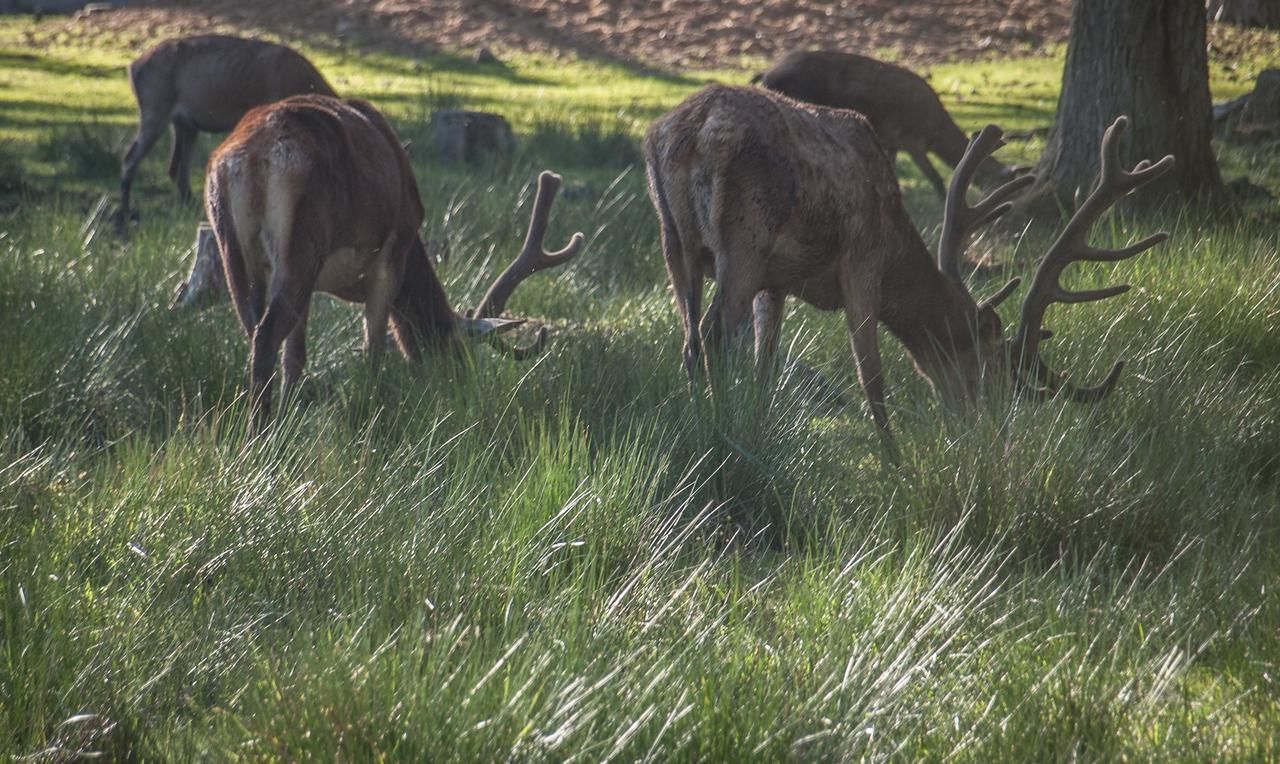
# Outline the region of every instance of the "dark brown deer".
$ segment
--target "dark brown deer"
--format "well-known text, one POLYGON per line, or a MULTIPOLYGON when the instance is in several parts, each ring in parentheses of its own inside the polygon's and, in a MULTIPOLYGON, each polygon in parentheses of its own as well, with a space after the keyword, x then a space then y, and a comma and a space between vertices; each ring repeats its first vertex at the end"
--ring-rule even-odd
POLYGON ((1070 293, 1057 285, 1062 268, 1078 260, 1112 261, 1134 256, 1166 238, 1162 232, 1118 251, 1096 249, 1087 244, 1088 229, 1120 197, 1171 169, 1172 156, 1125 173, 1118 165, 1116 139, 1128 122, 1121 116, 1103 137, 1101 181, 1041 261, 1022 308, 1022 322, 1012 339, 1006 340, 995 308, 1019 284, 1016 278, 983 302, 975 300, 961 278, 962 257, 969 234, 1008 210, 1007 200, 1033 180, 1027 177, 1008 182, 974 207, 966 206, 965 194, 978 166, 1003 142, 998 128, 989 125, 970 144, 958 166, 948 195, 937 266, 905 211, 891 165, 867 121, 855 112, 808 105, 760 89, 711 86, 692 96, 650 126, 644 144, 650 195, 660 220, 664 258, 685 331, 684 362, 692 384, 704 341, 710 354, 720 348, 754 311, 756 372, 768 370, 777 345, 784 298, 791 294, 823 310, 843 310, 861 383, 881 434, 889 436, 878 339, 878 321, 902 342, 920 372, 945 399, 972 400, 995 378, 1012 376, 1014 388, 1036 395, 1060 395, 1086 403, 1110 394, 1122 366, 1118 363, 1100 386, 1080 389, 1063 380, 1040 359, 1044 311, 1054 302, 1080 302, 1118 295, 1129 287, 1070 293), (698 327, 704 273, 712 275, 717 287, 711 306, 698 327))
MULTIPOLYGON (((832 51, 792 52, 751 80, 769 89, 809 103, 857 111, 869 120, 886 152, 893 158, 898 151, 905 151, 941 197, 945 198, 947 187, 927 156, 933 152, 954 169, 963 156, 969 139, 947 112, 933 88, 921 77, 903 67, 863 56, 832 51)), ((982 187, 993 187, 1015 176, 1021 168, 1004 165, 988 157, 977 170, 974 180, 982 187)))
MULTIPOLYGON (((277 357, 282 343, 285 395, 297 384, 305 364, 305 330, 312 293, 321 291, 365 305, 365 349, 375 368, 385 347, 388 319, 396 345, 408 360, 417 361, 424 350, 436 352, 459 347, 463 338, 483 338, 504 348, 495 335, 523 322, 496 318, 519 283, 534 272, 564 264, 582 248, 583 236, 577 232, 563 250, 547 253, 541 246, 560 179, 549 171, 541 174, 528 234, 519 256, 497 280, 471 316, 453 311, 418 234, 425 213, 406 153, 388 121, 368 102, 321 96, 297 96, 251 110, 210 158, 205 191, 206 210, 217 240, 235 310, 250 341, 250 392, 257 425, 268 419, 277 357)), ((546 338, 545 326, 531 346, 506 349, 520 358, 540 350, 546 338)))
POLYGON ((168 172, 183 202, 190 199, 190 164, 198 132, 229 132, 249 109, 290 96, 311 93, 335 95, 326 80, 306 58, 288 47, 264 41, 221 35, 205 35, 165 40, 141 54, 128 68, 129 80, 139 107, 139 130, 122 160, 121 198, 117 221, 122 223, 130 218, 130 188, 139 164, 168 126, 172 133, 172 145, 168 172))

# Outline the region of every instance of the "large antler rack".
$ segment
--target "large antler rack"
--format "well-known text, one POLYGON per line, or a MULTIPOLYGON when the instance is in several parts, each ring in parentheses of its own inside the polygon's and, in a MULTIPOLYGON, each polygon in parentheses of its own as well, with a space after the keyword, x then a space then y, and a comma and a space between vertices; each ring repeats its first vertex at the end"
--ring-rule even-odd
POLYGON ((1047 308, 1054 303, 1080 303, 1104 299, 1124 293, 1131 288, 1126 284, 1092 290, 1068 291, 1060 285, 1059 278, 1066 266, 1077 261, 1113 262, 1132 258, 1168 238, 1167 232, 1159 232, 1121 249, 1099 249, 1088 244, 1088 237, 1093 224, 1123 196, 1167 173, 1174 166, 1174 157, 1169 154, 1154 164, 1144 159, 1128 172, 1121 169, 1118 154, 1118 137, 1128 126, 1128 118, 1121 116, 1105 131, 1101 146, 1101 169, 1097 185, 1050 248, 1038 267, 1022 306, 1020 325, 1011 345, 1017 383, 1021 388, 1044 395, 1063 394, 1073 401, 1088 402, 1099 400, 1111 392, 1123 367, 1123 361, 1117 362, 1101 384, 1090 387, 1076 387, 1044 363, 1039 354, 1039 345, 1045 334, 1041 326, 1047 308))
MULTIPOLYGON (((996 150, 1005 144, 1000 128, 990 124, 973 136, 953 174, 944 207, 944 219, 938 253, 938 265, 941 272, 958 284, 964 285, 960 267, 971 235, 977 230, 1005 214, 1012 207, 1011 198, 1034 181, 1034 176, 1023 176, 1001 185, 974 206, 967 205, 966 196, 977 169, 996 150)), ((983 304, 996 306, 1011 294, 1021 281, 1015 277, 983 304)))
MULTIPOLYGON (((476 319, 492 319, 500 315, 505 308, 507 301, 521 283, 533 273, 563 265, 577 255, 585 241, 581 232, 574 233, 567 245, 554 253, 544 250, 544 240, 551 210, 562 181, 560 176, 550 171, 542 171, 539 176, 530 224, 521 250, 517 257, 493 283, 478 306, 470 315, 476 319)), ((541 352, 547 337, 546 326, 540 328, 535 342, 523 347, 498 346, 510 352, 518 360, 541 352)), ((506 326, 515 326, 523 321, 513 320, 506 326)), ((494 334, 486 334, 494 342, 498 342, 494 334)))

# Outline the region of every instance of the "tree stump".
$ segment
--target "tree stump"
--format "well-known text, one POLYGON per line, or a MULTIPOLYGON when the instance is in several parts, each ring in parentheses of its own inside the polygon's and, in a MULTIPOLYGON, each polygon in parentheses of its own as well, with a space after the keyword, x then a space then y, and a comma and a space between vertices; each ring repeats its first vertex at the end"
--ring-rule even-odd
POLYGON ((434 111, 431 119, 438 156, 446 162, 474 161, 487 156, 505 155, 514 150, 515 144, 514 134, 510 125, 505 118, 496 114, 456 109, 434 111))
POLYGON ((192 249, 193 257, 189 276, 178 286, 171 308, 188 308, 206 305, 224 299, 228 293, 225 281, 225 277, 217 244, 210 225, 206 222, 202 222, 198 225, 196 239, 192 249))
POLYGON ((1267 69, 1258 76, 1254 89, 1240 113, 1240 129, 1268 128, 1280 126, 1280 69, 1267 69))
POLYGON ((1241 26, 1253 26, 1269 28, 1280 28, 1280 3, 1275 0, 1209 0, 1206 4, 1209 20, 1241 26))

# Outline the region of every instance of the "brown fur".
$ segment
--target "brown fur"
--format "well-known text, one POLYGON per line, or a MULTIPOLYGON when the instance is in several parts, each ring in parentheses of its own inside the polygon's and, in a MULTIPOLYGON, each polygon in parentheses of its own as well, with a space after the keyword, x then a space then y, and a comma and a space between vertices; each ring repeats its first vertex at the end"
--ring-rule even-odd
POLYGON ((685 328, 685 369, 693 380, 704 337, 710 351, 725 343, 755 309, 756 369, 767 370, 775 353, 785 295, 794 295, 823 310, 844 310, 860 378, 880 430, 889 434, 876 327, 881 320, 904 345, 919 368, 943 394, 967 397, 976 389, 984 359, 999 357, 1001 326, 994 309, 979 306, 962 285, 941 274, 905 211, 891 164, 867 120, 855 112, 805 104, 766 90, 712 85, 690 97, 651 125, 644 140, 650 195, 660 218, 664 258, 685 328), (713 276, 718 289, 700 328, 696 325, 705 274, 713 276))
MULTIPOLYGON (((753 80, 772 90, 809 103, 857 111, 869 120, 886 152, 892 157, 899 151, 906 151, 941 197, 946 197, 946 186, 927 156, 933 152, 954 168, 964 153, 969 139, 951 117, 930 85, 922 78, 905 68, 863 56, 832 51, 791 52, 753 80)), ((979 168, 976 179, 980 185, 992 186, 1010 177, 1017 171, 988 158, 979 168)))
POLYGON ((276 357, 283 342, 285 390, 296 384, 305 363, 305 326, 312 292, 322 291, 365 305, 365 343, 375 365, 384 345, 388 317, 400 349, 407 358, 417 359, 421 345, 443 346, 455 336, 455 317, 418 235, 424 211, 406 153, 388 122, 368 102, 320 96, 297 96, 251 110, 210 158, 205 193, 207 212, 217 238, 237 314, 251 340, 251 392, 261 419, 267 416, 276 357))
POLYGON ((189 176, 194 143, 198 132, 229 132, 249 109, 293 95, 311 93, 335 95, 326 80, 306 58, 289 48, 269 42, 222 35, 206 35, 166 40, 147 50, 129 65, 128 74, 141 116, 138 131, 122 162, 120 218, 128 217, 130 187, 138 165, 167 127, 171 127, 173 144, 168 172, 184 201, 191 196, 189 176))

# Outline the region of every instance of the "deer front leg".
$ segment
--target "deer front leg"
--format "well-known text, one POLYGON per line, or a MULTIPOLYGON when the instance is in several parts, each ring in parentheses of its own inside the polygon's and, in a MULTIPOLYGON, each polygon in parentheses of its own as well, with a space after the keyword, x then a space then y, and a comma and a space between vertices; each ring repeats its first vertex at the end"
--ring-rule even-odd
POLYGON ((757 381, 763 383, 772 369, 780 337, 780 329, 786 294, 778 290, 766 290, 758 293, 753 302, 754 344, 754 358, 757 381))
POLYGON ((874 287, 867 285, 877 282, 868 278, 846 279, 845 309, 847 325, 860 383, 867 397, 873 419, 884 441, 892 448, 892 435, 889 427, 886 404, 886 390, 883 379, 878 341, 878 300, 874 287))
POLYGON ((922 147, 914 147, 908 150, 909 155, 938 195, 945 200, 947 195, 947 188, 945 182, 933 165, 928 156, 927 150, 922 147))

